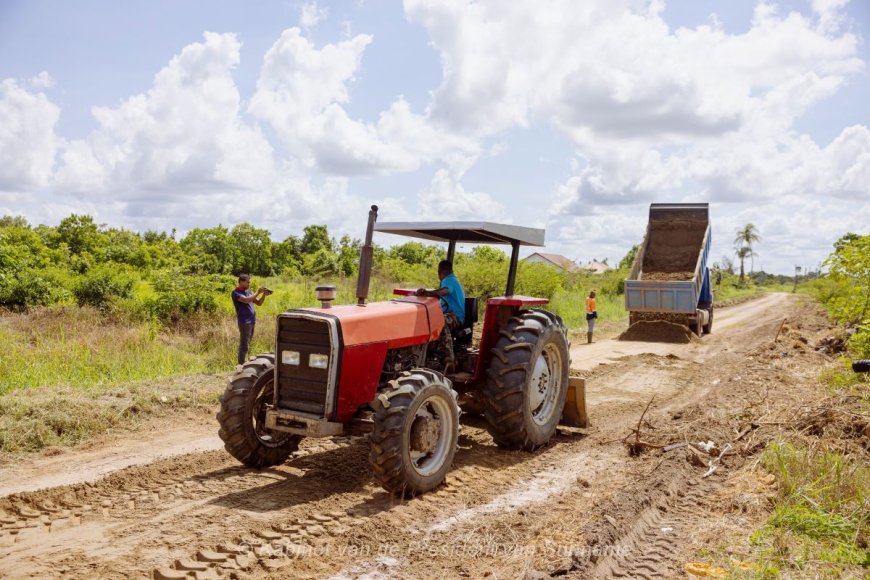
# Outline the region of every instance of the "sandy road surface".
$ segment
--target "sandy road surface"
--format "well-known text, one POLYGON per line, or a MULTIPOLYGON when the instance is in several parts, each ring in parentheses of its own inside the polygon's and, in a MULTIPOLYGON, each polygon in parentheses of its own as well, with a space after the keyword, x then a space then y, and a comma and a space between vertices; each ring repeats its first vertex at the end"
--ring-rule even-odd
MULTIPOLYGON (((618 442, 654 393, 659 409, 679 409, 713 389, 743 355, 772 340, 781 319, 796 307, 792 295, 773 294, 739 306, 717 311, 713 333, 696 344, 629 343, 612 340, 572 347, 573 366, 587 372, 588 407, 594 427, 587 433, 562 428, 552 445, 536 453, 499 451, 479 422, 464 426, 455 463, 445 486, 414 500, 398 501, 370 483, 366 463, 367 448, 362 438, 307 440, 288 463, 262 472, 241 467, 223 451, 203 451, 190 445, 211 445, 188 431, 179 436, 151 439, 149 451, 135 445, 126 451, 66 453, 60 480, 57 468, 37 476, 34 466, 11 467, 0 482, 8 489, 30 489, 59 480, 68 485, 0 497, 0 568, 5 576, 60 575, 75 577, 130 576, 178 578, 193 577, 475 577, 512 578, 539 571, 574 574, 578 554, 589 547, 585 535, 598 510, 637 484, 639 475, 618 442), (86 481, 111 469, 118 470, 94 482, 74 484, 71 474, 82 472, 86 481)), ((645 557, 664 562, 671 545, 666 541, 645 557)), ((668 570, 651 564, 652 576, 668 570)))

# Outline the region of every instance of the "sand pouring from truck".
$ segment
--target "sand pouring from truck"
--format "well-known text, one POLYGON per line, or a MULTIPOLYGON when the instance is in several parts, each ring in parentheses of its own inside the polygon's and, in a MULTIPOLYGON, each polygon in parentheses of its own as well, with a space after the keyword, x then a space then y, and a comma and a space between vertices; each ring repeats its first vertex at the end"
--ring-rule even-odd
POLYGON ((288 310, 278 316, 275 351, 252 358, 234 375, 221 398, 220 435, 228 452, 247 466, 266 467, 282 463, 296 450, 302 437, 323 437, 365 432, 369 439, 369 462, 374 479, 392 494, 411 496, 428 491, 443 483, 457 450, 461 398, 481 401, 489 431, 500 448, 533 450, 549 443, 559 423, 577 427, 587 426, 582 384, 569 380, 569 345, 566 328, 559 316, 538 307, 547 304, 547 299, 514 295, 519 247, 544 245, 544 230, 484 222, 386 223, 376 225, 377 207, 372 205, 360 261, 356 304, 332 306, 336 293, 331 285, 315 289, 322 306, 288 310), (480 343, 471 340, 478 315, 478 298, 466 297, 464 325, 453 337, 455 368, 447 368, 438 344, 445 322, 438 298, 416 296, 413 289, 396 289, 392 301, 367 302, 373 255, 372 240, 374 230, 448 243, 447 259, 452 260, 457 243, 509 244, 512 250, 505 295, 486 299, 480 343))
POLYGON ((625 307, 629 314, 630 325, 643 320, 650 321, 663 320, 685 325, 699 335, 712 332, 713 312, 713 298, 710 271, 707 265, 711 243, 711 229, 709 217, 709 205, 705 203, 690 204, 684 203, 663 204, 655 203, 650 206, 647 230, 628 277, 625 281, 625 307))

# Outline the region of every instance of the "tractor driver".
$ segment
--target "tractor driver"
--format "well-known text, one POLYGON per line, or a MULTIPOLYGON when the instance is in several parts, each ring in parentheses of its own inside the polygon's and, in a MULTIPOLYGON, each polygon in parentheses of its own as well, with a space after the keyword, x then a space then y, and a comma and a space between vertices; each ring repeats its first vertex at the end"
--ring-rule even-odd
POLYGON ((453 271, 453 263, 448 260, 442 260, 438 265, 438 274, 440 281, 440 287, 434 291, 421 288, 416 291, 417 296, 437 297, 440 301, 445 320, 445 327, 441 337, 441 344, 446 356, 446 366, 452 366, 454 362, 451 332, 461 328, 465 320, 465 296, 463 288, 453 271))

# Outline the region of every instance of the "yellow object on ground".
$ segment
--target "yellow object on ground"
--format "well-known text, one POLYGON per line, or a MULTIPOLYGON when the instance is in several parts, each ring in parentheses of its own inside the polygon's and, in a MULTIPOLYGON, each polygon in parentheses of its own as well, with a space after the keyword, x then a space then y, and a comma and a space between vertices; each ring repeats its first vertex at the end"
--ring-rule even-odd
POLYGON ((727 576, 727 573, 725 569, 707 564, 701 563, 690 562, 685 564, 684 568, 687 573, 694 576, 716 578, 723 578, 727 576))

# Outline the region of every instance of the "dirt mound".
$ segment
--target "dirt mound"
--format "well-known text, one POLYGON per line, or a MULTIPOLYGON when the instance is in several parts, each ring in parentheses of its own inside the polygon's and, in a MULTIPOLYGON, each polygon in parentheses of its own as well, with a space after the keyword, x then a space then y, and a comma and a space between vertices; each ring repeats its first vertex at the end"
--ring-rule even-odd
POLYGON ((685 326, 666 321, 658 320, 660 321, 639 321, 632 325, 617 338, 621 341, 660 342, 668 343, 685 344, 698 340, 697 336, 685 326))
POLYGON ((692 279, 694 273, 689 271, 682 272, 644 272, 639 279, 649 281, 687 281, 692 279))

